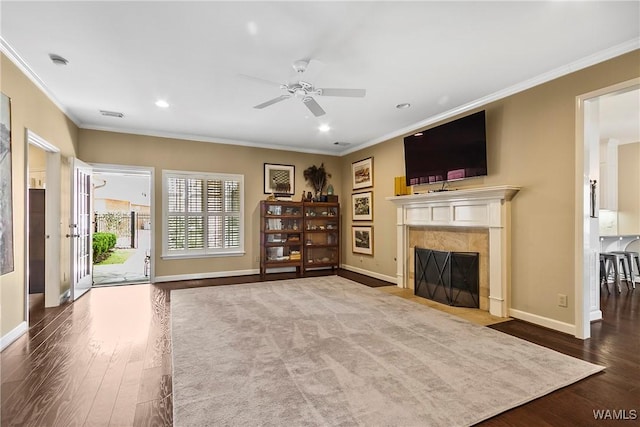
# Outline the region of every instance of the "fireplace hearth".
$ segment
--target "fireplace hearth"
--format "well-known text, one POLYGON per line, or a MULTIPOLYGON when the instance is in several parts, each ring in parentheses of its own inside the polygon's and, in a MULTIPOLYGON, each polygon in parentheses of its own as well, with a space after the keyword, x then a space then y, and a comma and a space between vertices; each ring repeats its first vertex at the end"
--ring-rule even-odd
POLYGON ((479 254, 475 252, 450 252, 416 247, 414 257, 415 261, 414 294, 434 301, 453 306, 479 308, 479 254))

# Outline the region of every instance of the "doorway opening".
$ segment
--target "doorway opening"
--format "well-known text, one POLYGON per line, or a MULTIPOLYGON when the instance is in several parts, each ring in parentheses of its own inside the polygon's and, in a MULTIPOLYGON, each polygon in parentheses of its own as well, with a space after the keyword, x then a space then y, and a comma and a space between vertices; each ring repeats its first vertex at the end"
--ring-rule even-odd
POLYGON ((29 238, 28 251, 28 289, 30 321, 37 321, 34 314, 44 312, 45 303, 44 299, 45 291, 45 261, 46 257, 45 250, 46 232, 45 228, 46 216, 46 151, 34 145, 28 144, 28 178, 27 182, 28 190, 28 234, 29 238))
POLYGON ((634 79, 577 97, 576 160, 576 280, 575 284, 576 306, 575 314, 576 336, 585 339, 591 337, 591 322, 603 319, 600 304, 601 293, 604 286, 614 286, 601 281, 600 253, 607 251, 611 246, 605 242, 612 239, 619 250, 631 250, 635 245, 620 247, 620 242, 635 234, 640 241, 640 202, 636 193, 640 186, 640 175, 636 169, 640 158, 640 79, 634 79), (624 163, 632 156, 638 157, 627 166, 618 167, 621 154, 624 163), (635 195, 627 200, 619 199, 630 191, 635 195))
POLYGON ((149 283, 151 279, 152 265, 152 191, 151 170, 100 165, 93 168, 94 239, 109 239, 108 247, 101 253, 97 253, 94 244, 93 287, 149 283))
POLYGON ((66 270, 61 269, 61 238, 60 234, 61 202, 61 157, 58 148, 54 146, 27 128, 24 133, 26 141, 24 157, 25 161, 25 193, 25 240, 24 266, 26 274, 25 287, 25 321, 29 324, 33 324, 39 320, 35 314, 32 318, 31 313, 43 313, 45 308, 57 306, 68 297, 68 292, 61 284, 66 278, 66 270))

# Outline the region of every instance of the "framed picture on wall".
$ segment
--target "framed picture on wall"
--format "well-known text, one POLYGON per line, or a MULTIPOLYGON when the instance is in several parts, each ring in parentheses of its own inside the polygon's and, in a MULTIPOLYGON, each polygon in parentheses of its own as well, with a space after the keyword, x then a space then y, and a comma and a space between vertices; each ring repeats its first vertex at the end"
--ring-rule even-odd
POLYGON ((352 252, 355 253, 370 255, 373 255, 373 226, 352 226, 352 252))
POLYGON ((291 165, 272 164, 264 163, 264 194, 291 195, 295 194, 295 166, 291 165))
POLYGON ((373 220, 373 194, 370 190, 369 192, 367 192, 352 194, 352 219, 355 221, 360 220, 364 220, 369 221, 373 220))
POLYGON ((373 186, 373 158, 371 157, 352 163, 352 188, 357 189, 371 187, 373 186))
POLYGON ((9 97, 0 92, 0 276, 14 271, 13 232, 12 186, 12 163, 11 140, 11 102, 9 97))

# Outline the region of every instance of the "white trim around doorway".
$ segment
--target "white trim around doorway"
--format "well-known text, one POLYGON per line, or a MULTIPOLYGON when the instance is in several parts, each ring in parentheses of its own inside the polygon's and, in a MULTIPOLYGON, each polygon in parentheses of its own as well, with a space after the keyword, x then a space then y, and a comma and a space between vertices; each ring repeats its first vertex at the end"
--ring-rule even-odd
POLYGON ((150 196, 149 200, 150 204, 150 214, 152 218, 150 232, 150 257, 151 259, 149 275, 149 282, 154 284, 155 280, 155 208, 156 204, 155 199, 155 168, 151 167, 136 166, 130 165, 107 164, 101 163, 89 163, 93 168, 93 173, 120 173, 130 175, 145 176, 149 176, 150 196))
POLYGON ((574 204, 575 244, 574 248, 575 330, 574 334, 577 338, 586 339, 590 338, 590 325, 592 320, 599 320, 602 316, 599 304, 599 281, 598 272, 595 268, 598 261, 596 257, 599 251, 599 247, 593 247, 592 235, 595 231, 589 221, 589 167, 589 151, 587 145, 588 135, 585 134, 585 127, 588 121, 586 116, 589 112, 588 103, 602 96, 610 95, 640 88, 640 78, 635 78, 630 80, 593 91, 576 97, 575 160, 575 197, 574 204))

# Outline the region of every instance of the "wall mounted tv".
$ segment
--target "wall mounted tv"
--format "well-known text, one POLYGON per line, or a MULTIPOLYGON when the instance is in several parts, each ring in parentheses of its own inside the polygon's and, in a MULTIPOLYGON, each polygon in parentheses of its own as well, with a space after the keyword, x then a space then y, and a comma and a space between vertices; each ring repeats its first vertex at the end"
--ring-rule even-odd
POLYGON ((406 181, 408 186, 458 180, 467 178, 487 175, 485 110, 476 113, 404 138, 406 181))

